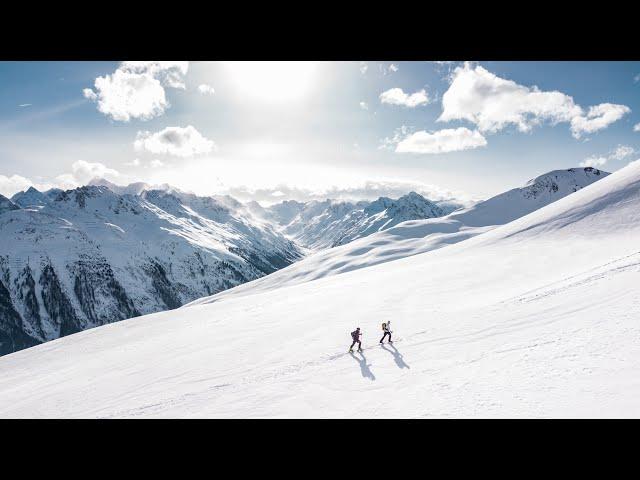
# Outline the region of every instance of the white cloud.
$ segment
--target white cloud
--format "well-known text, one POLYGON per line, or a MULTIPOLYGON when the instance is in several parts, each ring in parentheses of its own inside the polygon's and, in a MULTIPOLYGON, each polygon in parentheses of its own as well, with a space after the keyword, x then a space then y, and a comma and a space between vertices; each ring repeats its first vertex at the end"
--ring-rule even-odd
POLYGON ((455 129, 446 129, 433 132, 419 131, 409 135, 397 143, 395 151, 400 153, 435 154, 466 150, 486 146, 487 144, 485 137, 477 130, 472 131, 463 127, 455 129))
POLYGON ((463 62, 455 61, 432 61, 428 63, 432 63, 434 65, 435 69, 439 74, 443 74, 444 78, 451 80, 451 76, 452 72, 458 64, 463 62))
POLYGON ((138 131, 137 137, 134 143, 134 148, 139 151, 147 151, 156 154, 164 154, 182 157, 187 157, 199 154, 209 153, 215 149, 214 142, 203 137, 192 125, 185 127, 168 127, 156 133, 138 131))
POLYGON ((89 88, 85 88, 84 90, 83 88, 83 96, 88 99, 94 101, 96 101, 98 97, 98 96, 93 90, 89 88))
POLYGON ((634 154, 636 150, 632 147, 623 145, 618 145, 618 147, 611 153, 610 158, 613 160, 622 160, 634 154))
POLYGON ((633 129, 634 132, 640 132, 640 123, 639 123, 635 125, 633 129))
POLYGON ((585 133, 592 133, 607 127, 621 118, 626 114, 631 112, 630 108, 624 105, 620 105, 608 103, 605 103, 590 107, 586 116, 580 116, 574 117, 571 121, 571 130, 575 138, 580 138, 585 133))
POLYGON ((86 87, 83 91, 84 97, 97 103, 99 111, 117 121, 128 121, 132 118, 147 120, 163 114, 166 108, 170 106, 166 98, 164 86, 185 89, 183 78, 188 69, 188 62, 150 62, 128 61, 121 63, 117 70, 112 74, 96 78, 94 85, 95 91, 86 87))
POLYGON ((575 103, 572 97, 558 91, 542 91, 536 87, 527 87, 499 77, 480 66, 473 66, 468 61, 454 70, 451 79, 451 85, 442 98, 443 111, 437 121, 467 120, 475 124, 481 132, 496 132, 512 124, 524 132, 530 131, 532 127, 543 122, 548 122, 553 125, 561 122, 570 123, 572 133, 577 139, 584 133, 592 133, 609 126, 631 110, 626 106, 606 103, 591 107, 586 115, 581 107, 575 103))
POLYGON ((282 183, 268 187, 254 188, 243 185, 235 185, 231 186, 221 185, 217 191, 222 194, 228 194, 237 199, 244 202, 254 200, 266 204, 288 200, 306 201, 331 199, 343 201, 375 200, 382 196, 393 198, 398 198, 412 191, 416 192, 433 201, 455 202, 465 205, 469 204, 472 199, 466 192, 448 190, 437 185, 387 178, 378 178, 340 186, 329 186, 309 189, 282 183))
POLYGON ((32 106, 32 104, 30 103, 26 103, 24 104, 19 104, 18 107, 22 108, 32 106))
POLYGON ((152 168, 158 168, 164 166, 164 164, 161 160, 155 159, 149 162, 149 166, 152 168))
POLYGON ((34 185, 32 181, 27 178, 15 174, 9 177, 4 175, 0 175, 0 194, 9 197, 16 193, 27 189, 31 186, 34 185))
POLYGON ((130 162, 127 162, 123 165, 128 166, 133 166, 135 167, 140 166, 141 162, 140 161, 138 158, 136 158, 130 162))
POLYGON ((163 85, 173 88, 185 89, 184 77, 187 73, 189 66, 189 61, 126 61, 122 63, 121 67, 137 73, 148 73, 159 79, 163 85))
POLYGON ((213 95, 215 92, 214 88, 211 86, 206 84, 202 84, 198 86, 198 88, 199 92, 206 95, 213 95))
POLYGON ((120 176, 119 172, 98 162, 93 163, 82 160, 77 160, 72 165, 72 172, 56 176, 56 179, 61 188, 71 189, 82 185, 86 185, 89 181, 95 178, 103 178, 109 180, 117 180, 120 176))
POLYGON ((364 75, 367 71, 368 70, 368 66, 367 62, 365 62, 361 61, 360 64, 359 69, 361 73, 362 74, 364 75))
POLYGON ((634 77, 634 81, 635 83, 640 82, 640 74, 638 74, 634 77))
POLYGON ((359 104, 361 109, 366 110, 368 110, 368 104, 366 102, 362 101, 359 104))
POLYGON ((592 156, 593 157, 589 157, 583 161, 578 164, 582 167, 600 167, 606 164, 608 159, 606 157, 602 157, 592 156))
POLYGON ((383 76, 389 75, 397 71, 398 71, 398 66, 392 63, 388 65, 384 64, 385 63, 380 63, 378 66, 379 71, 381 72, 383 76))
POLYGON ((615 160, 623 160, 635 153, 635 149, 629 146, 623 145, 619 145, 613 150, 605 155, 595 155, 587 158, 583 161, 579 163, 581 167, 601 167, 605 165, 608 161, 615 160))
POLYGON ((379 96, 381 103, 385 104, 398 105, 413 108, 420 105, 425 105, 429 103, 428 95, 424 89, 418 91, 410 95, 405 93, 401 88, 392 88, 382 93, 379 96))
POLYGON ((395 129, 392 137, 387 137, 383 139, 379 148, 380 149, 395 150, 396 145, 416 129, 403 125, 400 127, 395 129))

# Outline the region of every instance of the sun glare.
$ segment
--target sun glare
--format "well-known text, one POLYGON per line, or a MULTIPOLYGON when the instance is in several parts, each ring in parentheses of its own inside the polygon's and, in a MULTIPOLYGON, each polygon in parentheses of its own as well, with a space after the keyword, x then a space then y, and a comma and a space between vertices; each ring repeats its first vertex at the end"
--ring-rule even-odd
POLYGON ((232 78, 234 85, 240 93, 247 95, 260 100, 278 102, 299 99, 309 92, 316 74, 317 66, 316 62, 298 62, 292 61, 288 62, 256 61, 254 62, 227 62, 226 66, 232 78))

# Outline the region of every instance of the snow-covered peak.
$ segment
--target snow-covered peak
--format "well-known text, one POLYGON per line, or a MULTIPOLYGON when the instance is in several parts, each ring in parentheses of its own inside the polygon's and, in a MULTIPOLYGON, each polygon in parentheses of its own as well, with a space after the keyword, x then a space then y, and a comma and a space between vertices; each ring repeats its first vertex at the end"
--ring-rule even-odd
POLYGON ((529 181, 525 186, 512 189, 466 209, 452 213, 451 217, 456 219, 468 226, 478 226, 501 225, 521 217, 544 206, 554 202, 591 184, 609 175, 610 173, 589 167, 584 168, 572 168, 565 170, 555 170, 539 176, 529 181))
POLYGON ((49 202, 49 198, 44 194, 32 186, 25 191, 22 191, 15 194, 11 199, 14 203, 24 208, 31 207, 40 207, 45 205, 49 202))
POLYGON ((560 191, 575 191, 605 176, 609 175, 609 173, 592 167, 585 167, 583 168, 573 168, 565 170, 555 170, 539 176, 529 181, 522 190, 531 195, 534 196, 543 191, 554 193, 560 191))
POLYGON ((181 192, 180 190, 168 184, 161 184, 153 185, 143 182, 136 182, 125 185, 118 185, 106 179, 100 177, 96 177, 89 181, 88 186, 104 186, 110 189, 111 191, 120 195, 140 195, 147 190, 159 190, 169 192, 181 192))
POLYGON ((158 190, 152 189, 141 192, 140 197, 145 200, 155 205, 163 210, 176 216, 181 216, 186 214, 182 201, 175 195, 164 190, 158 190))
POLYGON ((114 205, 118 203, 120 196, 112 191, 107 186, 94 186, 88 185, 69 190, 62 191, 53 198, 55 204, 70 206, 76 205, 79 209, 100 209, 108 205, 114 205))
POLYGON ((245 204, 246 209, 253 215, 257 216, 258 218, 265 219, 269 219, 269 214, 267 210, 258 202, 254 200, 255 201, 250 201, 245 204))
POLYGON ((365 213, 374 214, 387 209, 387 217, 404 217, 405 220, 413 219, 441 217, 445 213, 438 205, 415 192, 411 192, 395 200, 385 197, 381 197, 372 203, 365 209, 365 213))

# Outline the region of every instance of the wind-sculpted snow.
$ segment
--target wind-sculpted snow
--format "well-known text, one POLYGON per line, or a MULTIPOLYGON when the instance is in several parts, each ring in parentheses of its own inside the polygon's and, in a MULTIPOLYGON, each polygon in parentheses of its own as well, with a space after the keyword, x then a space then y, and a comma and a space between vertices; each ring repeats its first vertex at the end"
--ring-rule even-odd
MULTIPOLYGON (((240 204, 229 198, 203 198, 169 189, 140 191, 140 195, 116 194, 107 187, 94 185, 66 191, 40 192, 32 188, 13 197, 17 204, 6 199, 0 212, 0 282, 8 293, 5 313, 0 312, 0 354, 122 319, 178 307, 191 300, 241 284, 287 266, 301 257, 301 250, 272 227, 247 213, 240 204)), ((138 189, 135 185, 123 190, 134 192, 138 189)))
MULTIPOLYGON (((313 280, 415 255, 457 243, 519 218, 575 192, 582 188, 606 177, 609 173, 588 167, 549 172, 530 181, 524 187, 512 189, 466 209, 456 211, 444 217, 402 222, 383 231, 375 233, 342 246, 318 252, 280 271, 211 297, 197 300, 192 304, 210 303, 231 296, 250 295, 273 289, 313 280)), ((383 203, 378 208, 385 208, 383 203)))
POLYGON ((639 417, 640 384, 636 380, 640 365, 640 291, 640 166, 639 162, 521 218, 448 247, 346 273, 243 297, 229 296, 217 302, 153 314, 82 332, 0 358, 0 417, 287 417, 393 418, 404 417, 639 417), (362 327, 365 350, 361 353, 347 354, 352 329, 362 327), (381 322, 391 320, 394 344, 378 346, 381 322))

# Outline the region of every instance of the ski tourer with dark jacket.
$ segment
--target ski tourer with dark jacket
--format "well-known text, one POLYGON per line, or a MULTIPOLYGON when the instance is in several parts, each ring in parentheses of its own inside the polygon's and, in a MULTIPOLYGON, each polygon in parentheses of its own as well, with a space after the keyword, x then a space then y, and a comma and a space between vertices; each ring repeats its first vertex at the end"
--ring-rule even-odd
POLYGON ((359 326, 355 331, 351 332, 352 339, 353 341, 349 349, 349 352, 352 352, 355 344, 358 343, 358 351, 361 351, 362 349, 360 338, 361 334, 359 326))

